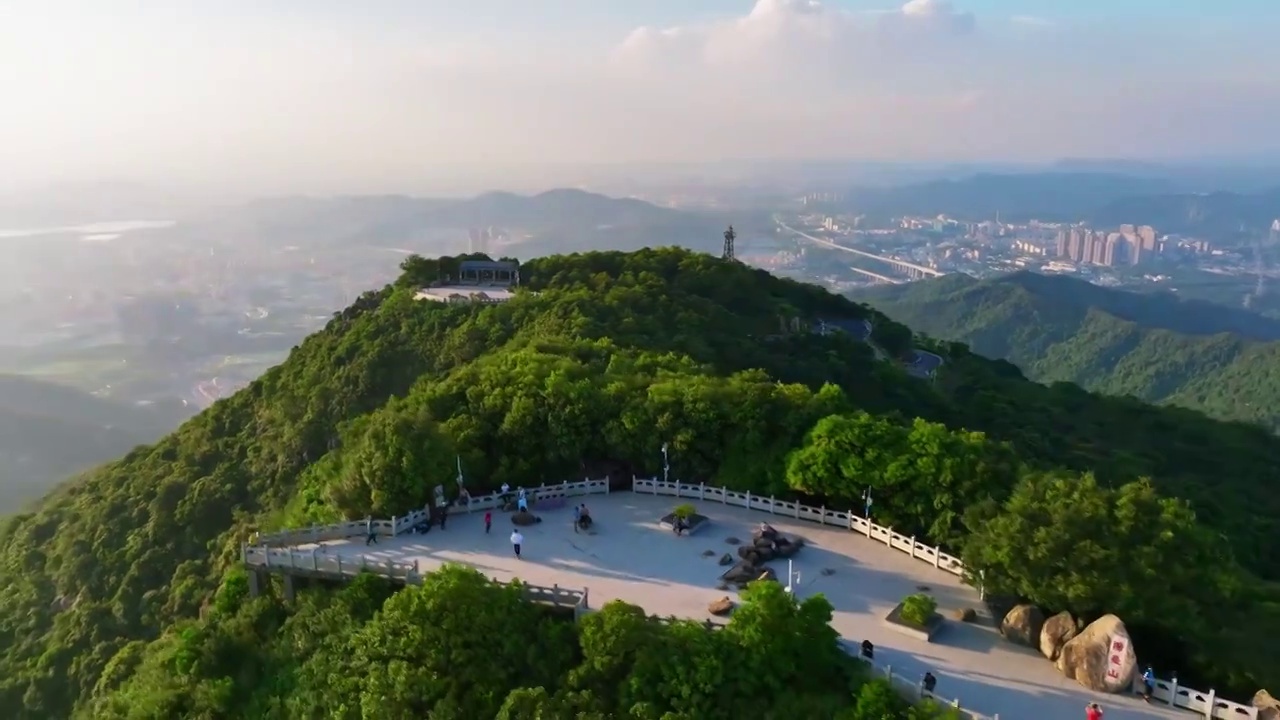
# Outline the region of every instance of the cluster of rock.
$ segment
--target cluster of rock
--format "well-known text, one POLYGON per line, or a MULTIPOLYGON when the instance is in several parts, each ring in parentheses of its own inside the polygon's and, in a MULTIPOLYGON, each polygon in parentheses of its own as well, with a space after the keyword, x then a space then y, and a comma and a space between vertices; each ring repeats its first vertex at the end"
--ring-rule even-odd
MULTIPOLYGON (((742 586, 757 580, 776 580, 776 573, 770 568, 763 565, 767 561, 779 558, 787 558, 793 556, 804 544, 802 539, 786 536, 765 525, 753 532, 752 543, 739 546, 737 552, 740 560, 720 577, 722 581, 742 586)), ((733 563, 732 557, 726 554, 721 560, 722 565, 726 564, 725 559, 733 563)))
POLYGON ((1083 628, 1070 613, 1064 611, 1046 619, 1040 609, 1032 605, 1018 605, 1008 612, 1001 624, 1001 633, 1010 642, 1038 649, 1065 676, 1095 691, 1113 693, 1129 691, 1138 667, 1132 641, 1122 621, 1116 615, 1105 615, 1083 628))
POLYGON ((710 603, 708 607, 708 612, 713 615, 721 617, 729 615, 735 607, 735 603, 727 596, 721 598, 710 603))
POLYGON ((541 522, 541 519, 530 512, 526 511, 518 511, 512 514, 512 523, 519 526, 529 526, 541 522))

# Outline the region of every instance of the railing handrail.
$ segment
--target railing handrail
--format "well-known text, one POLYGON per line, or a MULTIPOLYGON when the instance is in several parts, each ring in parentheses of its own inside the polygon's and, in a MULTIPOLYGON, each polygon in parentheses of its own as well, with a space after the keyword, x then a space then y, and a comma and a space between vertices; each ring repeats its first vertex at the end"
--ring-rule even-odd
POLYGON ((961 560, 937 547, 918 542, 914 536, 907 536, 893 531, 851 511, 840 511, 825 507, 812 507, 801 503, 736 491, 703 483, 688 483, 633 477, 633 492, 712 501, 827 526, 842 527, 866 536, 956 576, 966 577, 966 570, 961 560))
MULTIPOLYGON (((244 545, 242 549, 242 559, 245 565, 270 571, 300 571, 340 577, 353 577, 363 572, 370 572, 395 580, 404 580, 410 583, 420 583, 422 577, 418 561, 381 560, 367 555, 348 556, 320 551, 318 547, 308 551, 295 549, 244 545)), ((589 592, 586 588, 578 589, 555 585, 551 587, 520 582, 527 600, 583 609, 587 608, 589 592)), ((492 582, 506 585, 510 584, 491 577, 492 582)))
MULTIPOLYGON (((293 529, 285 529, 269 533, 255 533, 250 539, 250 546, 262 546, 283 547, 363 536, 372 530, 380 535, 399 535, 409 532, 427 516, 425 508, 409 512, 404 516, 396 516, 388 520, 371 518, 293 529)), ((610 491, 608 477, 600 479, 585 478, 579 481, 565 481, 553 484, 544 483, 535 488, 524 488, 533 503, 540 498, 544 499, 606 494, 610 491)), ((469 512, 498 509, 503 492, 496 491, 487 495, 470 498, 467 504, 449 506, 469 512)), ((508 492, 513 495, 519 488, 508 492)))

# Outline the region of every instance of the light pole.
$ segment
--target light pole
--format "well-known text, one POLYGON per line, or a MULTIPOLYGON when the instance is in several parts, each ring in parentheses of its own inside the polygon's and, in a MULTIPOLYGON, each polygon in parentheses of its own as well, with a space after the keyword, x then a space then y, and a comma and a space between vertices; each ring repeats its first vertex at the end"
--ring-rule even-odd
POLYGON ((464 484, 464 477, 462 469, 460 455, 457 455, 457 483, 460 489, 464 484))
POLYGON ((794 596, 795 589, 797 589, 800 582, 800 573, 793 570, 793 560, 788 559, 788 581, 785 587, 785 592, 794 596))
POLYGON ((669 472, 668 443, 664 442, 661 449, 664 461, 663 473, 664 471, 663 479, 664 483, 668 482, 669 472))
POLYGON ((873 502, 871 491, 869 485, 864 492, 864 517, 870 522, 870 515, 873 502))

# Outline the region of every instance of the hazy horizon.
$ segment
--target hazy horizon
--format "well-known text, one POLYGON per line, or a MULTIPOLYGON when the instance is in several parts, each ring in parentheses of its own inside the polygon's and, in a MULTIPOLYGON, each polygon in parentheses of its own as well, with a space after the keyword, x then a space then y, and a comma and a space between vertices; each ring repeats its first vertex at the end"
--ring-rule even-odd
POLYGON ((6 99, 0 134, 6 172, 0 190, 118 179, 262 193, 411 192, 449 182, 496 188, 510 167, 546 168, 548 184, 564 183, 555 167, 717 163, 743 158, 915 162, 1042 163, 1065 157, 1177 160, 1214 156, 1275 156, 1280 146, 1270 127, 1280 112, 1280 82, 1264 68, 1280 66, 1280 6, 1248 0, 1180 10, 1146 0, 1054 2, 1050 0, 912 0, 903 4, 829 0, 705 0, 694 9, 672 0, 626 3, 609 0, 473 0, 466 4, 383 0, 354 4, 328 0, 225 0, 200 8, 106 8, 86 0, 15 0, 0 25, 0 96, 6 99))

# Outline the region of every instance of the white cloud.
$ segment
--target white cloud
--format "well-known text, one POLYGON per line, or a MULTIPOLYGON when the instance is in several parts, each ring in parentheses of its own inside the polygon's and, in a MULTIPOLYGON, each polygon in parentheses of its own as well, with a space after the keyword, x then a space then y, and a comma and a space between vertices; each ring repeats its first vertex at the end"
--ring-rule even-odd
MULTIPOLYGON (((466 165, 509 162, 670 161, 775 156, 941 159, 1212 153, 1269 143, 1271 119, 1280 114, 1280 82, 1264 70, 1280 64, 1271 36, 1245 28, 1225 42, 1143 25, 1077 28, 1025 18, 977 17, 947 0, 915 0, 877 12, 849 12, 818 0, 759 0, 736 16, 685 25, 618 30, 505 28, 443 31, 417 12, 426 4, 403 2, 404 17, 361 16, 358 29, 321 13, 304 18, 263 16, 247 0, 214 19, 181 8, 117 18, 104 10, 74 28, 33 0, 33 16, 0 29, 0 83, 0 149, 8 174, 191 175, 260 183, 347 182, 395 190, 408 180, 466 165)), ((585 24, 566 17, 565 28, 585 24)))

